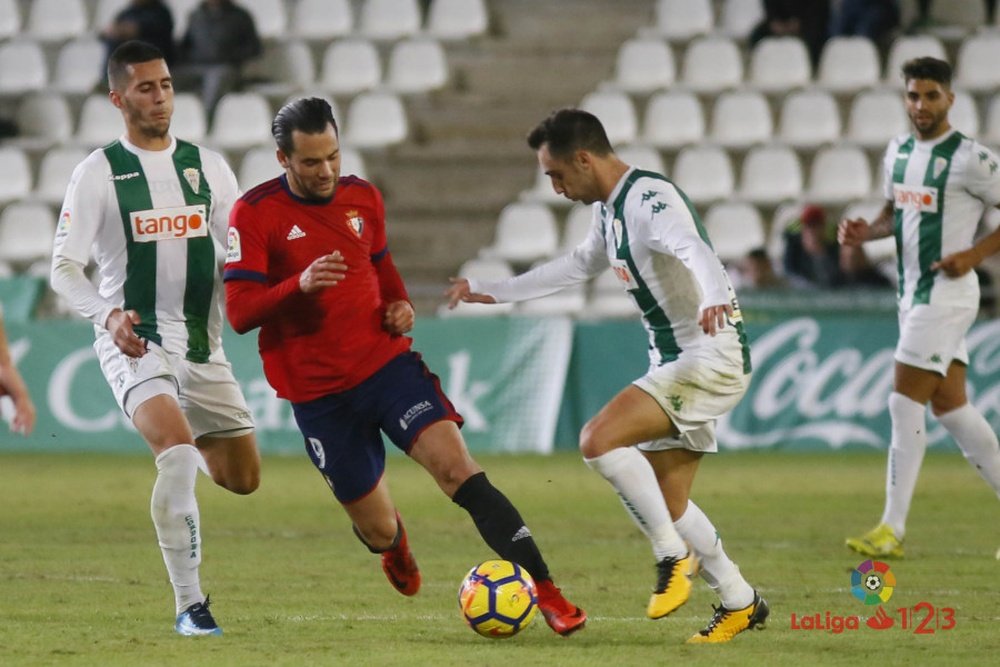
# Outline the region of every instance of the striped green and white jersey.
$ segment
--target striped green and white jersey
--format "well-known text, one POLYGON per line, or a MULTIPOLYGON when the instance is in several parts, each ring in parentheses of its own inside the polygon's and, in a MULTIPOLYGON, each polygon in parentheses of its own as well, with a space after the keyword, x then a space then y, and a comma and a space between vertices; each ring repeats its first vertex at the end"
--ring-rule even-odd
POLYGON ((953 279, 941 272, 930 270, 931 264, 944 256, 971 247, 978 224, 986 208, 1000 204, 1000 163, 992 151, 957 131, 953 131, 932 141, 919 141, 912 135, 899 136, 889 143, 883 162, 884 196, 893 203, 895 219, 894 230, 897 250, 899 281, 898 297, 901 310, 921 303, 976 308, 979 302, 979 285, 974 271, 953 279))
POLYGON ((741 361, 746 373, 750 372, 749 350, 737 299, 723 267, 713 249, 698 215, 682 191, 660 174, 631 168, 621 179, 607 200, 593 205, 594 219, 587 237, 573 252, 513 278, 486 284, 470 280, 472 291, 490 294, 500 301, 516 301, 544 296, 565 287, 586 281, 610 267, 640 311, 643 325, 648 334, 650 365, 658 366, 676 359, 686 349, 713 346, 741 361), (704 307, 731 303, 735 311, 732 322, 713 337, 704 333, 699 323, 700 312, 704 307))
POLYGON ((100 277, 99 294, 110 306, 136 310, 142 319, 135 333, 195 362, 225 360, 221 345, 223 285, 221 280, 229 213, 240 193, 235 176, 220 154, 174 138, 167 150, 151 151, 138 148, 122 138, 90 154, 74 171, 64 202, 54 244, 54 261, 64 258, 85 266, 93 256, 100 277))

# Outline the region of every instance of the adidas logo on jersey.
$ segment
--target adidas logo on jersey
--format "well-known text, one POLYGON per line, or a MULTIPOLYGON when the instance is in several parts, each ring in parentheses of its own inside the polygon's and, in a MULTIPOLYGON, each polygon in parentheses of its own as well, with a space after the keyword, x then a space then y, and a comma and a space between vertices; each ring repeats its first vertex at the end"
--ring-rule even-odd
POLYGON ((286 238, 288 240, 292 240, 302 238, 306 236, 306 235, 297 225, 293 225, 286 238))

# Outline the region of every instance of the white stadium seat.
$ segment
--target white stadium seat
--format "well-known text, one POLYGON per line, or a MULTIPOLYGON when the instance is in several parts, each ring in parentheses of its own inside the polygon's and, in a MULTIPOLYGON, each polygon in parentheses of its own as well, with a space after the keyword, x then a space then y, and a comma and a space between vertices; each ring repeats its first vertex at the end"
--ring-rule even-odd
POLYGON ((609 140, 612 145, 631 143, 637 138, 637 130, 638 122, 634 105, 630 97, 623 92, 611 91, 597 91, 587 94, 581 102, 580 107, 596 116, 603 125, 609 140))
POLYGON ((890 139, 908 131, 910 126, 904 102, 899 92, 894 90, 874 90, 861 92, 853 100, 849 114, 847 130, 847 139, 866 148, 884 148, 890 139))
POLYGON ((73 119, 70 104, 61 94, 53 92, 37 92, 23 97, 18 107, 16 118, 19 134, 14 143, 28 147, 39 147, 46 148, 54 144, 69 142, 73 135, 73 119))
POLYGON ((44 41, 58 41, 82 35, 87 31, 88 25, 87 9, 82 0, 33 0, 28 6, 27 32, 32 38, 44 41))
POLYGON ((387 92, 367 92, 360 94, 353 99, 348 110, 345 135, 345 143, 350 147, 363 150, 380 148, 399 143, 405 140, 410 131, 404 106, 398 96, 387 92))
POLYGON ((801 164, 795 151, 788 147, 773 144, 756 147, 750 150, 743 160, 740 183, 740 197, 752 203, 760 205, 774 205, 783 201, 796 199, 801 195, 804 183, 801 164))
POLYGON ((379 40, 394 40, 413 35, 419 32, 421 25, 421 13, 417 0, 364 0, 360 16, 359 30, 362 35, 370 39, 379 40))
POLYGON ((44 53, 40 45, 32 40, 17 39, 0 44, 0 95, 18 95, 44 88, 48 81, 48 69, 44 53))
POLYGON ((695 92, 714 93, 737 87, 743 83, 744 74, 743 61, 739 48, 733 40, 722 36, 712 35, 697 38, 687 45, 682 62, 681 81, 684 86, 695 92))
POLYGON ((316 68, 310 47, 306 42, 297 38, 265 43, 263 56, 248 63, 244 72, 244 78, 251 80, 263 80, 252 85, 250 89, 270 97, 282 97, 294 92, 310 88, 316 85, 316 68))
POLYGON ((105 28, 110 25, 117 15, 130 4, 131 0, 98 0, 91 24, 92 32, 99 33, 105 28))
POLYGON ((284 172, 276 157, 276 149, 272 146, 254 146, 244 154, 237 175, 237 179, 240 189, 245 192, 262 183, 278 176, 284 172))
POLYGON ((483 258, 497 258, 513 263, 528 263, 553 255, 558 247, 558 232, 555 216, 545 204, 516 202, 505 206, 499 214, 493 244, 480 252, 483 258))
POLYGON ((590 205, 575 204, 570 210, 566 218, 558 250, 560 254, 570 252, 580 244, 586 237, 593 223, 593 209, 590 205))
POLYGON ((700 204, 728 198, 734 193, 734 181, 733 166, 728 154, 721 148, 713 146, 691 146, 681 150, 674 163, 672 180, 681 188, 693 203, 700 204))
POLYGON ((642 142, 661 148, 675 148, 700 142, 705 136, 705 121, 703 108, 697 96, 689 92, 674 90, 660 92, 651 97, 647 105, 644 117, 642 138, 642 142))
POLYGON ((360 152, 352 148, 346 147, 341 147, 341 176, 353 175, 366 180, 368 179, 367 172, 363 156, 360 152))
POLYGON ((8 205, 0 215, 0 261, 27 264, 50 256, 55 232, 55 216, 50 207, 41 203, 26 203, 21 202, 8 205))
POLYGON ((615 152, 621 160, 627 164, 643 170, 655 172, 659 174, 666 174, 666 166, 660 153, 654 147, 640 144, 632 144, 617 148, 615 152))
MULTIPOLYGON (((487 281, 502 280, 512 277, 514 272, 508 263, 500 259, 491 259, 475 258, 464 262, 457 272, 460 277, 487 281)), ((439 307, 437 314, 443 317, 459 316, 463 317, 472 316, 496 316, 510 313, 514 307, 514 303, 491 304, 459 303, 455 309, 449 310, 445 304, 439 307)))
POLYGON ((874 43, 866 37, 856 36, 837 36, 829 39, 824 45, 818 66, 817 85, 828 90, 839 93, 851 93, 877 85, 881 76, 881 66, 878 52, 874 43))
POLYGON ((673 55, 666 43, 659 38, 633 38, 622 44, 617 53, 613 83, 615 87, 628 92, 647 92, 668 87, 674 82, 676 71, 673 55))
POLYGON ((979 136, 980 122, 978 109, 975 100, 971 94, 963 90, 957 90, 953 88, 955 99, 949 114, 949 121, 952 126, 968 136, 973 137, 979 136))
POLYGON ((751 32, 765 17, 764 5, 762 0, 723 0, 718 27, 719 31, 727 36, 741 40, 747 38, 751 32))
POLYGON ((20 10, 18 6, 17 0, 0 0, 0 40, 5 40, 12 37, 20 32, 22 24, 20 10))
POLYGON ((417 38, 398 41, 392 48, 390 55, 386 78, 387 87, 400 94, 424 93, 444 87, 448 80, 448 66, 445 51, 439 42, 433 39, 417 38))
POLYGON ((981 34, 964 39, 959 47, 953 85, 957 88, 974 92, 995 91, 1000 85, 1000 39, 1000 35, 992 34, 981 34))
POLYGON ((750 204, 741 202, 723 202, 712 205, 704 216, 703 224, 714 249, 720 260, 727 264, 739 260, 751 250, 764 245, 765 237, 763 221, 756 207, 750 204))
POLYGON ((751 53, 749 82, 751 86, 770 93, 774 93, 806 86, 811 82, 812 70, 808 52, 805 45, 800 39, 793 37, 767 37, 758 42, 751 53))
POLYGON ((773 124, 770 108, 766 99, 761 93, 754 91, 727 91, 717 97, 713 108, 711 126, 709 137, 712 141, 728 148, 746 148, 754 144, 768 141, 773 133, 773 124))
POLYGON ((205 109, 200 96, 194 93, 179 93, 175 93, 173 115, 171 121, 171 133, 177 137, 192 142, 202 142, 207 135, 207 118, 205 109))
POLYGON ((284 39, 288 32, 288 18, 286 10, 287 1, 283 0, 238 0, 238 4, 248 11, 253 18, 255 27, 259 36, 263 39, 284 39))
POLYGON ((808 188, 806 196, 808 200, 820 205, 842 205, 852 200, 868 198, 872 191, 871 166, 866 155, 861 148, 850 146, 825 147, 818 152, 811 165, 808 188))
POLYGON ((696 36, 712 32, 714 25, 714 13, 711 0, 658 0, 655 9, 655 32, 671 40, 687 40, 696 36))
POLYGON ((842 128, 837 102, 828 91, 808 89, 790 93, 783 101, 780 112, 777 138, 782 142, 798 148, 813 148, 839 140, 842 128))
POLYGON ((102 71, 105 61, 106 46, 94 37, 80 37, 64 44, 59 50, 53 75, 53 87, 63 93, 89 94, 99 83, 106 81, 106 74, 102 71))
POLYGON ((32 189, 32 173, 27 154, 20 148, 9 146, 0 146, 0 203, 26 198, 32 189))
POLYGON ((80 119, 74 140, 79 144, 93 148, 104 145, 120 137, 124 131, 124 124, 121 111, 112 104, 107 95, 99 94, 92 94, 85 99, 80 113, 80 119))
POLYGON ((540 166, 536 170, 535 180, 532 187, 521 192, 519 198, 522 201, 544 203, 551 206, 564 207, 570 206, 572 202, 563 196, 555 192, 550 177, 546 175, 540 166))
POLYGON ((904 84, 901 72, 903 63, 914 58, 928 56, 947 61, 946 49, 940 39, 932 35, 924 34, 915 35, 902 35, 896 38, 891 45, 886 60, 883 83, 894 88, 903 88, 904 84))
POLYGON ((489 26, 489 14, 484 0, 432 0, 428 9, 427 24, 427 31, 429 35, 442 40, 462 40, 485 34, 489 26))
POLYGON ((213 115, 211 129, 208 141, 212 146, 226 150, 244 149, 259 144, 269 144, 272 140, 270 129, 273 116, 270 106, 266 99, 259 93, 227 93, 219 100, 213 115))
POLYGON ((382 74, 381 63, 377 48, 371 41, 363 39, 348 39, 335 41, 325 49, 318 87, 337 95, 349 95, 375 88, 381 83, 382 74))
POLYGON ((350 0, 298 0, 292 10, 290 25, 291 36, 303 39, 314 40, 327 40, 345 36, 351 32, 354 20, 350 0))
POLYGON ((33 193, 34 197, 46 203, 57 206, 62 203, 72 174, 77 165, 87 157, 88 151, 82 148, 58 146, 48 150, 43 156, 40 163, 38 181, 33 193))

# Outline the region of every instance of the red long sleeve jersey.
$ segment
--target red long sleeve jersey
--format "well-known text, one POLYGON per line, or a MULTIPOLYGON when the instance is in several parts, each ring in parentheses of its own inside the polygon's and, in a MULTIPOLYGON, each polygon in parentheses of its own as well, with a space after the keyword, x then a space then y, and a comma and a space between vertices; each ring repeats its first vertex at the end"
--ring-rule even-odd
POLYGON ((371 184, 353 176, 340 178, 334 197, 328 201, 309 201, 291 193, 284 175, 249 190, 235 205, 231 213, 225 273, 228 318, 240 334, 260 325, 259 344, 265 375, 278 396, 298 403, 349 389, 369 377, 391 359, 410 348, 410 338, 390 335, 382 327, 386 304, 409 298, 387 251, 382 194, 371 184), (309 295, 299 291, 299 275, 317 258, 338 250, 348 268, 341 283, 309 295))

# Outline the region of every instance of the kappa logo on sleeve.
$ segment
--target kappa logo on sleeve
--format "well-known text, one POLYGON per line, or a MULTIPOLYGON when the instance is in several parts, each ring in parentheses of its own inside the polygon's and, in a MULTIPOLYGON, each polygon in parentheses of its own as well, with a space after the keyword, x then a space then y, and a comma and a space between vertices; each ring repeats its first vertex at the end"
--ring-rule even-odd
POLYGON ((157 241, 203 237, 208 235, 207 215, 205 205, 189 206, 135 211, 130 214, 133 242, 155 242, 157 241))

